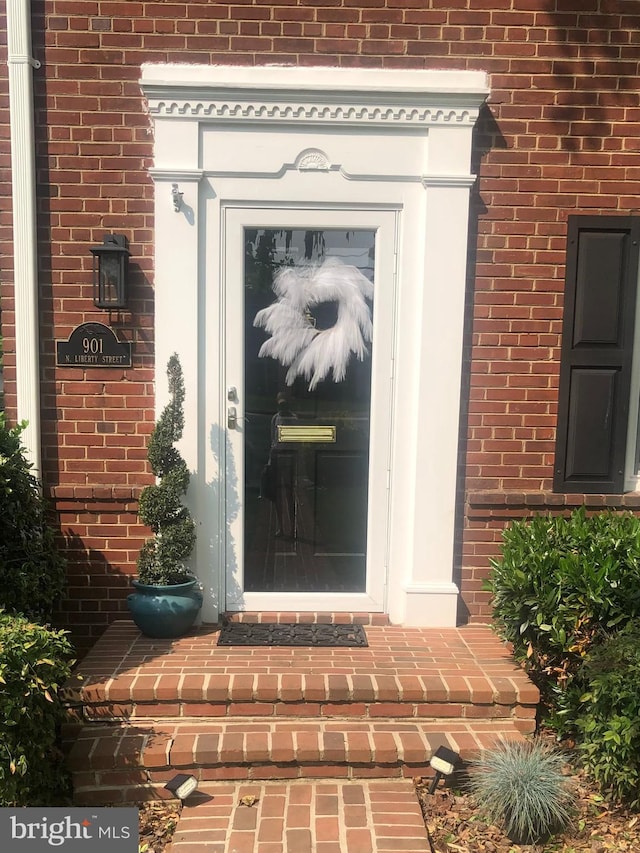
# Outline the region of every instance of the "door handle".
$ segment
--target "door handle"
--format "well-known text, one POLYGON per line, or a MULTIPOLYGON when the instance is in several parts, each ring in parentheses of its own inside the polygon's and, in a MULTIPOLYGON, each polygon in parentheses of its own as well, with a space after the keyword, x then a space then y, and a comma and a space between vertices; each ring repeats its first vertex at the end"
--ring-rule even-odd
POLYGON ((236 429, 238 420, 237 417, 237 411, 235 406, 230 406, 228 409, 228 429, 236 429))

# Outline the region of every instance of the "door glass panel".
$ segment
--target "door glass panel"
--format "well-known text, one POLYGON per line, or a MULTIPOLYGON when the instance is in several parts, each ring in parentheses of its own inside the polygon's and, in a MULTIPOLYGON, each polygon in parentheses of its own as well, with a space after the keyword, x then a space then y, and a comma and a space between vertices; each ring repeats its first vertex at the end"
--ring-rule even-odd
POLYGON ((255 592, 363 592, 366 587, 366 557, 374 256, 375 231, 373 230, 244 229, 245 404, 244 441, 244 590, 255 592))

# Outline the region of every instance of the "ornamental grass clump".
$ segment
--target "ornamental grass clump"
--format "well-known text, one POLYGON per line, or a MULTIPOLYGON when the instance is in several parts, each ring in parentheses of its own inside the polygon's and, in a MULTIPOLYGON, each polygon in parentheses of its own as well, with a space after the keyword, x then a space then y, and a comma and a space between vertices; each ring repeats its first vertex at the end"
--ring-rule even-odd
POLYGON ((540 740, 500 742, 482 758, 472 763, 469 788, 481 812, 494 823, 501 825, 512 840, 521 844, 532 844, 568 827, 575 804, 575 792, 570 780, 563 772, 565 761, 561 754, 540 740))
POLYGON ((182 499, 186 493, 190 478, 186 462, 174 445, 182 436, 184 425, 183 405, 185 394, 183 375, 178 356, 174 353, 169 360, 167 370, 170 398, 155 426, 149 441, 148 454, 150 465, 159 482, 143 488, 139 504, 139 515, 142 521, 152 529, 154 536, 143 545, 137 563, 139 581, 144 584, 159 585, 184 583, 194 578, 184 563, 193 548, 196 538, 194 522, 182 499))

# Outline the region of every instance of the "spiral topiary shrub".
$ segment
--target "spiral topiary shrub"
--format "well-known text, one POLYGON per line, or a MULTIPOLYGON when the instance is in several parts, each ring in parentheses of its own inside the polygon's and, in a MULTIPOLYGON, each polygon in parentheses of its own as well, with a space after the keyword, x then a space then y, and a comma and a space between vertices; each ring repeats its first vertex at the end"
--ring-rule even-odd
POLYGON ((155 534, 143 545, 137 562, 139 582, 146 584, 178 584, 191 580, 192 576, 185 563, 193 548, 196 539, 195 526, 188 509, 182 502, 191 478, 186 463, 174 445, 182 436, 184 425, 183 407, 185 394, 183 376, 178 356, 174 353, 169 360, 167 370, 170 398, 159 418, 150 437, 148 448, 148 458, 153 472, 160 481, 143 489, 139 504, 139 517, 155 534))
POLYGON ((567 827, 570 822, 577 795, 570 779, 564 773, 565 760, 561 754, 545 743, 535 740, 522 741, 503 741, 486 753, 484 757, 471 764, 469 788, 481 812, 493 822, 503 827, 509 837, 518 844, 534 844, 567 827))

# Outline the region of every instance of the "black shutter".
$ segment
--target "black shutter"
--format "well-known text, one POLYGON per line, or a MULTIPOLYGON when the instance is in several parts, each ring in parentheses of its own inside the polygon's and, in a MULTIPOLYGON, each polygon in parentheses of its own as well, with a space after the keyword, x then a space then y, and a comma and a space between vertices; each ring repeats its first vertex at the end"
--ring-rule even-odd
POLYGON ((581 493, 619 493, 623 492, 634 336, 640 218, 608 216, 570 216, 568 224, 565 294, 554 486, 555 491, 581 493))

